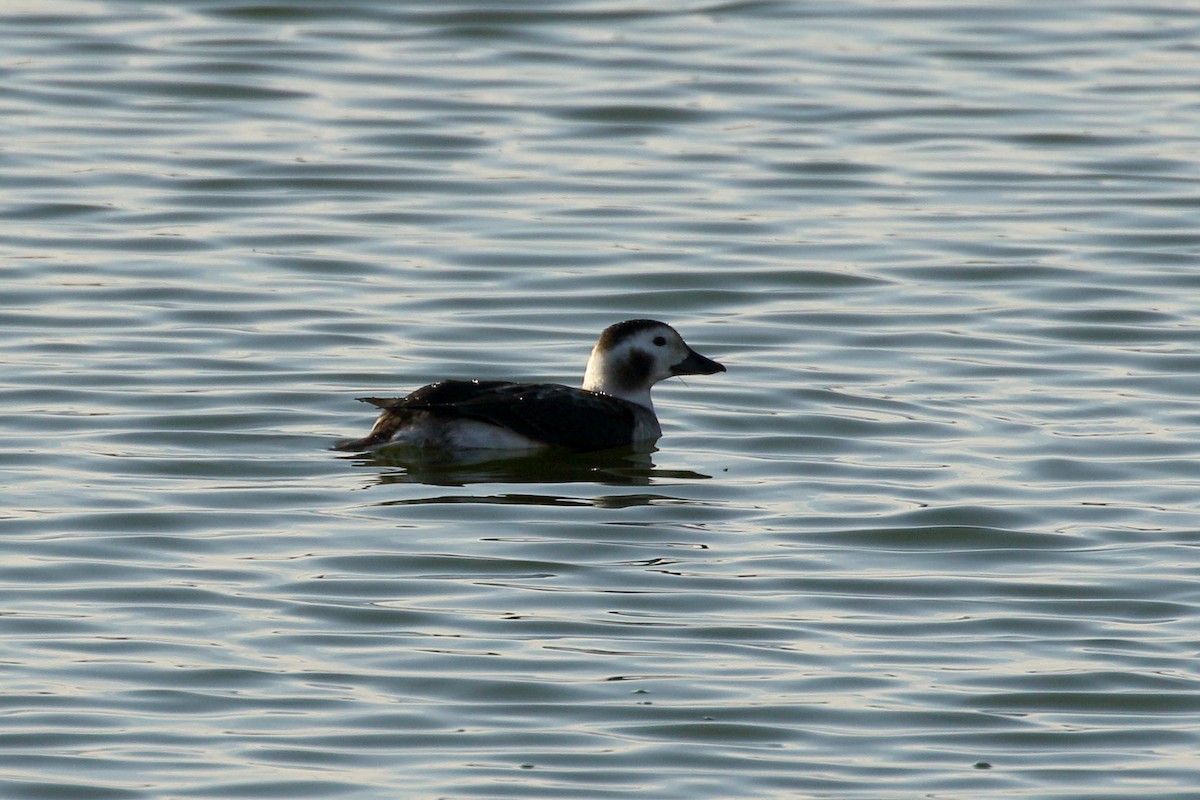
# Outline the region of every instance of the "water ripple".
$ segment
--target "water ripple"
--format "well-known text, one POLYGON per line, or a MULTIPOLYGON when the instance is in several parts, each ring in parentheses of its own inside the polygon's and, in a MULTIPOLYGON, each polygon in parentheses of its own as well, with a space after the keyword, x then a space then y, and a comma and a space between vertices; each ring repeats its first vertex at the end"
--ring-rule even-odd
POLYGON ((1196 15, 1186 6, 859 3, 669 2, 642 9, 602 0, 546 5, 188 2, 151 7, 67 1, 0 11, 4 120, 3 362, 0 662, 4 798, 305 797, 878 797, 1192 797, 1196 781, 1197 459, 1196 253, 1196 15), (577 382, 598 331, 618 318, 664 317, 731 372, 655 389, 666 436, 648 456, 449 465, 332 455, 327 446, 370 425, 356 395, 406 391, 444 376, 577 382))

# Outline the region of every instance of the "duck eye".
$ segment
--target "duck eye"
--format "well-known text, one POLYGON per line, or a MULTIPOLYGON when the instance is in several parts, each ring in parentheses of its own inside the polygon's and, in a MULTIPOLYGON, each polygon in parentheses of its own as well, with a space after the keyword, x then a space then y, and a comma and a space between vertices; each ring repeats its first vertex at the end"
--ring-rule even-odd
POLYGON ((658 336, 653 339, 653 344, 660 347, 666 345, 666 339, 662 336, 658 336))

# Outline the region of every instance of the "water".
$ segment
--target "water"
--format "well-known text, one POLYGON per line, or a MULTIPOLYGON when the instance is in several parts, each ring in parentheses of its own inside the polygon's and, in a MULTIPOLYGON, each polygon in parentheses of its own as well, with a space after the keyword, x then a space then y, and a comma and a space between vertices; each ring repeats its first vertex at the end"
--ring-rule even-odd
POLYGON ((0 272, 1 449, 0 792, 5 798, 968 798, 1200 798, 1199 372, 1200 6, 1194 3, 554 3, 189 3, 6 2, 0 22, 3 214, 0 272), (661 385, 655 394, 666 433, 651 457, 426 469, 328 452, 331 442, 365 432, 373 415, 353 397, 403 391, 443 376, 578 381, 595 335, 613 320, 664 318, 730 373, 661 385))

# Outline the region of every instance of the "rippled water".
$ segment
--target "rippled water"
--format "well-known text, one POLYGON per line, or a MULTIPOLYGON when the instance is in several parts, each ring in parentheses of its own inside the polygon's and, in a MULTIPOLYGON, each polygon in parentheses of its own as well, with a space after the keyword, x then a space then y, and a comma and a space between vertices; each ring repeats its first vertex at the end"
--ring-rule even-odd
POLYGON ((1 21, 0 413, 4 499, 0 512, 0 795, 6 798, 1045 798, 1200 798, 1200 228, 1200 6, 1194 3, 621 2, 6 3, 1 21), (328 452, 332 441, 364 433, 373 415, 353 397, 402 392, 443 376, 578 381, 595 335, 610 322, 639 315, 666 319, 730 373, 662 385, 655 393, 666 434, 651 457, 425 468, 328 452))

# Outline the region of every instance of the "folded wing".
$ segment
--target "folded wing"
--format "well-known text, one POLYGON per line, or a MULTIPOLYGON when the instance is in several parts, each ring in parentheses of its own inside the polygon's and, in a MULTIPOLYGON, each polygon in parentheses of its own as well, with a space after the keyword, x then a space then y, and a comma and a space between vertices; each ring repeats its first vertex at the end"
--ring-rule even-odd
POLYGON ((495 425, 537 441, 551 442, 571 450, 584 451, 631 445, 637 420, 635 408, 629 402, 603 394, 557 384, 534 384, 488 381, 447 380, 425 386, 402 398, 359 398, 385 410, 372 435, 382 426, 396 430, 412 412, 424 412, 445 420, 468 419, 495 425))

